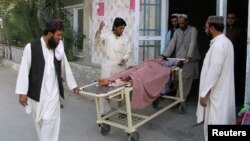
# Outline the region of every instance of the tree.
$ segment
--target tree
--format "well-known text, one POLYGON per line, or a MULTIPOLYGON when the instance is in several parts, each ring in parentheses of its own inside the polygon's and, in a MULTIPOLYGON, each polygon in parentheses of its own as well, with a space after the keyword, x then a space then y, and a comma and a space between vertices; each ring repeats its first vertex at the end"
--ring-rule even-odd
POLYGON ((4 42, 12 45, 23 46, 32 40, 40 37, 43 30, 45 26, 45 22, 50 19, 59 18, 63 20, 65 27, 65 32, 64 36, 65 42, 65 49, 66 53, 70 59, 68 59, 72 61, 73 57, 68 55, 72 55, 73 39, 73 33, 73 29, 71 29, 69 22, 67 19, 68 12, 62 7, 64 7, 60 0, 0 0, 0 15, 3 19, 3 29, 0 30, 4 39, 4 42))

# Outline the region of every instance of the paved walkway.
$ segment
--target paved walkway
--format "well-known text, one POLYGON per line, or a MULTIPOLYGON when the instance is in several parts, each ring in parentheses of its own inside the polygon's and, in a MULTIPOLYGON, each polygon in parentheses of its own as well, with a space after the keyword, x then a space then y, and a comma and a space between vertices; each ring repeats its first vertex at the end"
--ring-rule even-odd
MULTIPOLYGON (((100 129, 96 123, 96 119, 95 106, 93 100, 80 96, 75 95, 70 92, 66 91, 66 99, 63 101, 64 107, 61 111, 62 120, 59 140, 62 141, 128 141, 127 134, 123 130, 113 127, 112 127, 109 135, 103 137, 100 133, 100 129)), ((14 94, 17 72, 7 67, 0 64, 0 113, 0 141, 38 141, 33 121, 30 115, 26 114, 23 107, 18 104, 18 96, 14 94)), ((187 104, 186 114, 181 114, 176 110, 169 110, 148 122, 137 129, 140 135, 140 141, 203 141, 203 125, 195 125, 195 120, 196 100, 190 100, 187 104)), ((154 110, 151 106, 144 111, 149 113, 154 110)))

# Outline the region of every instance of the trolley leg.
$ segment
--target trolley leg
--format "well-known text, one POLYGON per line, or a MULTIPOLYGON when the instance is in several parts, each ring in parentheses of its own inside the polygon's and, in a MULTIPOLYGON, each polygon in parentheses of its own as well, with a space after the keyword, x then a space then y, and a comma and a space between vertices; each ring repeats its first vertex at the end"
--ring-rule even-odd
POLYGON ((97 123, 99 124, 101 119, 100 106, 99 102, 100 104, 100 98, 99 97, 95 97, 96 110, 97 114, 97 123))
POLYGON ((182 103, 181 102, 178 109, 181 114, 184 114, 186 111, 185 100, 183 94, 183 88, 182 73, 182 69, 180 69, 178 70, 179 84, 178 83, 179 87, 178 85, 179 96, 182 103))
POLYGON ((130 95, 129 91, 130 92, 129 90, 125 90, 125 94, 126 108, 127 115, 128 127, 127 132, 130 133, 134 132, 135 130, 132 124, 132 117, 131 108, 130 95))

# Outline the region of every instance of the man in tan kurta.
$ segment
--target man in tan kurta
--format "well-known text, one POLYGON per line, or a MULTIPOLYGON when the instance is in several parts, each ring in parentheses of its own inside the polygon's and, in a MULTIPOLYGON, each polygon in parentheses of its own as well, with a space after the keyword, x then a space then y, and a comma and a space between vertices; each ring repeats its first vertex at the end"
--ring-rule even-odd
POLYGON ((208 51, 204 60, 201 75, 199 93, 199 100, 197 110, 197 123, 201 123, 204 119, 204 130, 205 140, 208 141, 208 125, 216 125, 220 124, 227 125, 231 125, 236 124, 235 102, 234 75, 234 52, 232 43, 223 33, 224 25, 224 21, 222 16, 210 16, 206 23, 206 27, 205 31, 209 37, 213 37, 210 43, 210 47, 208 51))
POLYGON ((198 61, 200 57, 198 50, 197 38, 198 34, 197 30, 195 27, 188 25, 188 19, 187 15, 183 14, 179 14, 178 17, 178 21, 179 27, 175 32, 170 42, 166 52, 164 56, 169 57, 171 56, 175 49, 175 54, 176 58, 184 58, 186 59, 186 63, 183 67, 183 88, 184 96, 185 100, 190 92, 190 90, 192 85, 193 79, 198 77, 199 73, 198 68, 198 61))

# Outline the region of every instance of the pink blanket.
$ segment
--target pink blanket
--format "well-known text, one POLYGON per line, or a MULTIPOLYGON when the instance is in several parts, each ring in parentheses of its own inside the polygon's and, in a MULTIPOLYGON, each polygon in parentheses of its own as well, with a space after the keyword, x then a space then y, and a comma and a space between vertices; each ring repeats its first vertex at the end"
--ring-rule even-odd
POLYGON ((131 78, 133 82, 133 92, 132 96, 131 107, 135 109, 141 109, 145 107, 149 104, 153 102, 159 95, 161 90, 168 80, 171 72, 171 68, 163 66, 162 62, 159 60, 147 60, 142 63, 132 68, 127 69, 116 74, 108 79, 113 81, 120 78, 125 75, 129 75, 131 78))

